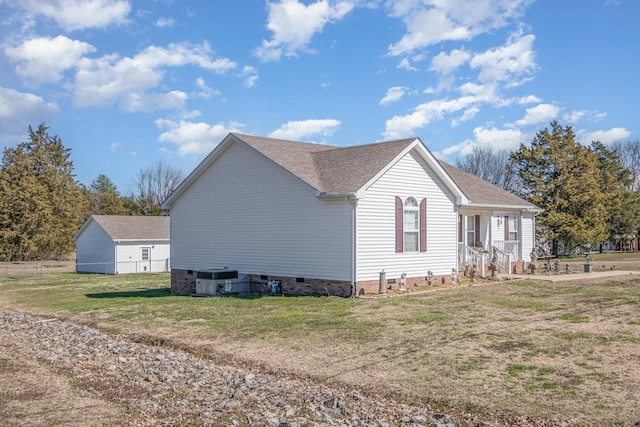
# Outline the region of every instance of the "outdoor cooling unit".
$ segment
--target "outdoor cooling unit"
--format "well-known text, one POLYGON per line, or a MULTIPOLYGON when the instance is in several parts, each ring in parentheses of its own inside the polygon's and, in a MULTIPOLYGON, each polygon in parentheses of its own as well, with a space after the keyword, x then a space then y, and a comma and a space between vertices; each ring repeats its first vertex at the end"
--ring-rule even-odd
POLYGON ((198 271, 196 277, 196 295, 216 296, 221 295, 236 294, 248 291, 246 284, 239 283, 238 277, 239 279, 238 270, 223 269, 225 270, 216 270, 198 271))

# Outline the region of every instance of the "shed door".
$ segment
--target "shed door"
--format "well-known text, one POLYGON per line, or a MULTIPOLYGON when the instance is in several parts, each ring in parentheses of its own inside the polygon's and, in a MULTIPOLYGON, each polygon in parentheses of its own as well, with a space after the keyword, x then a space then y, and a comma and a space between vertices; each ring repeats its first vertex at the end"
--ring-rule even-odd
POLYGON ((149 247, 143 247, 141 248, 140 267, 140 272, 150 272, 151 270, 151 248, 149 247))

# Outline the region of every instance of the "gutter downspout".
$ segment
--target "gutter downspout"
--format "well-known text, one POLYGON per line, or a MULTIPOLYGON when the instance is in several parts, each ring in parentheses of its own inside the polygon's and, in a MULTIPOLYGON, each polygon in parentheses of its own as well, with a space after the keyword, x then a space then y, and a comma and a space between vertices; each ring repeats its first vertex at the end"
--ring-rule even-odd
POLYGON ((356 295, 356 289, 357 267, 357 208, 357 198, 353 197, 354 198, 349 198, 349 202, 352 206, 352 257, 351 280, 351 291, 350 298, 354 298, 356 295))

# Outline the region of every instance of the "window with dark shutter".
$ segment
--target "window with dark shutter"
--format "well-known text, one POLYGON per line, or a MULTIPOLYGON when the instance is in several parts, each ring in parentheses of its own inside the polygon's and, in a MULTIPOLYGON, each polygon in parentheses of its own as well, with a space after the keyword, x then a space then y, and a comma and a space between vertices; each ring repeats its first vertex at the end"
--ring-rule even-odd
POLYGON ((395 253, 402 253, 403 251, 403 203, 400 197, 396 196, 395 199, 395 253))
POLYGON ((427 200, 423 199, 420 203, 419 212, 419 237, 420 241, 419 250, 421 252, 426 252, 427 248, 427 200))
POLYGON ((509 216, 505 216, 504 219, 504 240, 507 241, 509 240, 509 216))

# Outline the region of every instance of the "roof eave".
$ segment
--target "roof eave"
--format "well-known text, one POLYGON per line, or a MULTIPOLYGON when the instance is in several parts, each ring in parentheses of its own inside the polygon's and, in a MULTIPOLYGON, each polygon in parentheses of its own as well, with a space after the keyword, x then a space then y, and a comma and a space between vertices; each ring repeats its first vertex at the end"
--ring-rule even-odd
POLYGON ((139 239, 133 238, 134 239, 129 238, 127 239, 112 239, 114 242, 119 243, 137 242, 141 241, 150 242, 170 242, 170 238, 137 238, 139 239))
POLYGON ((323 199, 327 200, 334 199, 354 199, 359 198, 358 193, 354 192, 337 193, 325 192, 319 192, 315 194, 319 199, 323 199))
POLYGON ((498 209, 521 210, 530 212, 539 213, 543 212, 544 210, 531 205, 522 205, 500 204, 478 203, 469 202, 469 203, 463 205, 464 207, 477 208, 498 209))

